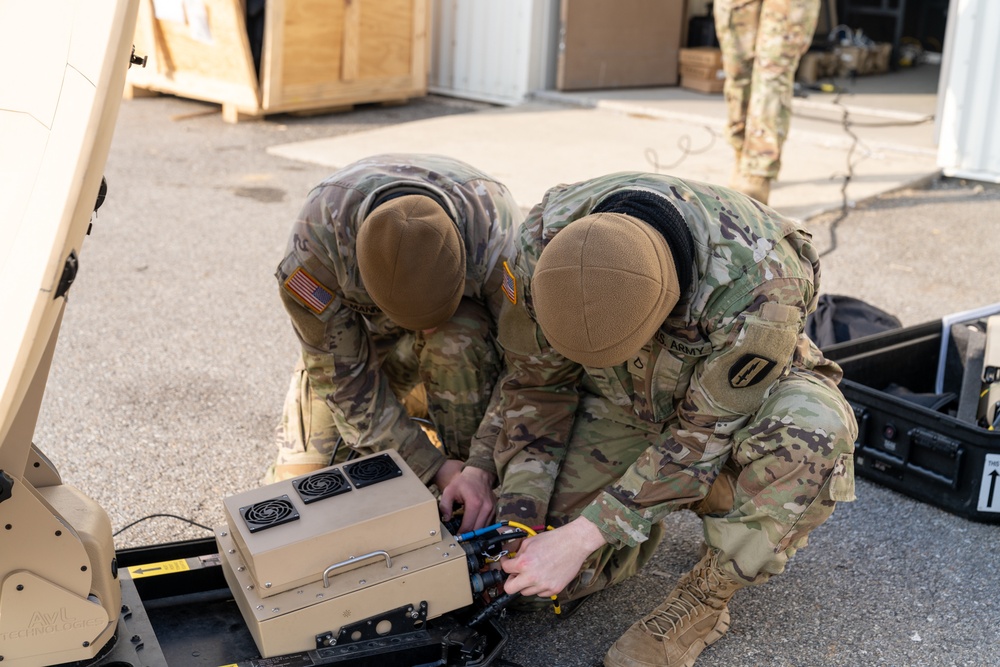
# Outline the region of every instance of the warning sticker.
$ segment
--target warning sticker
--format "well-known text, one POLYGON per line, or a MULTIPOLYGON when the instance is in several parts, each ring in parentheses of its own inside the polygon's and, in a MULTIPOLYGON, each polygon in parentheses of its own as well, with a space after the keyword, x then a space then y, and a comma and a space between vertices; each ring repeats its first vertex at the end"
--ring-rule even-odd
POLYGON ((146 564, 127 568, 132 579, 136 579, 191 570, 187 560, 183 559, 146 564))
POLYGON ((977 510, 981 512, 1000 512, 1000 483, 998 479, 1000 475, 1000 454, 986 454, 977 510))

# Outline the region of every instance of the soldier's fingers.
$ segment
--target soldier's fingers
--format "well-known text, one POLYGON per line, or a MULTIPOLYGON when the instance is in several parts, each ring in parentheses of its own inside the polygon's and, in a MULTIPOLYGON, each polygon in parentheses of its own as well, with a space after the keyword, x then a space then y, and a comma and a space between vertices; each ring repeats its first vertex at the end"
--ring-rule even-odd
POLYGON ((464 516, 460 530, 463 532, 480 528, 486 525, 486 520, 492 512, 491 505, 480 496, 473 494, 464 499, 464 516))
POLYGON ((486 526, 492 518, 494 511, 494 502, 483 502, 476 515, 474 528, 477 529, 486 526))
MULTIPOLYGON (((450 520, 452 516, 454 491, 453 487, 449 485, 442 493, 439 502, 439 508, 441 516, 444 521, 450 520)), ((464 532, 464 520, 462 532, 464 532)))
POLYGON ((468 531, 473 530, 479 527, 476 520, 477 514, 474 508, 467 502, 464 506, 464 510, 463 517, 459 531, 463 533, 468 531))

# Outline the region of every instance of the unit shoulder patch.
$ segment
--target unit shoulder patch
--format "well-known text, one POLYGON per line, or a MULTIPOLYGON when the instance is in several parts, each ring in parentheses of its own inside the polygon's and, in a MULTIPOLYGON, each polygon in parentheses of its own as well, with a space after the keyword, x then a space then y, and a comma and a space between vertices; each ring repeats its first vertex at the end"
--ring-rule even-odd
POLYGON ((737 389, 751 387, 761 382, 771 371, 777 365, 776 361, 757 354, 744 354, 729 368, 728 377, 730 386, 737 389))

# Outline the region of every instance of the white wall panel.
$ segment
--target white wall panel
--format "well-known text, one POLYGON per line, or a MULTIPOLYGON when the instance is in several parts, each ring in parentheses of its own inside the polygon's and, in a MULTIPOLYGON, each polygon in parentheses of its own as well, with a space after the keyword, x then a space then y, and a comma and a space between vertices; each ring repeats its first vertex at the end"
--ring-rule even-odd
POLYGON ((939 93, 939 140, 938 163, 945 175, 1000 183, 1000 63, 1000 0, 952 0, 949 9, 947 49, 939 93))
POLYGON ((432 92, 503 104, 518 104, 533 90, 551 88, 554 77, 558 3, 551 0, 433 0, 429 86, 432 92))

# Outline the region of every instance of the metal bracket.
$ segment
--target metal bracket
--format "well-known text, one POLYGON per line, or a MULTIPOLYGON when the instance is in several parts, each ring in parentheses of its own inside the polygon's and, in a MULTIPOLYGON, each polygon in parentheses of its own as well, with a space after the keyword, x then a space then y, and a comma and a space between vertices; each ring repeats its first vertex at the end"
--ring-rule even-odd
POLYGON ((142 56, 140 57, 135 55, 135 49, 134 44, 132 47, 129 64, 129 68, 133 65, 138 65, 144 68, 146 67, 148 56, 142 56))
POLYGON ((417 607, 406 605, 379 615, 368 618, 350 625, 342 626, 335 639, 332 630, 315 636, 317 649, 340 645, 385 638, 421 629, 427 621, 427 612, 428 606, 426 601, 421 601, 417 607))
POLYGON ((75 279, 79 268, 79 261, 75 250, 71 250, 66 259, 61 278, 53 298, 57 298, 65 296, 75 279))
POLYGON ((12 497, 13 479, 2 470, 0 470, 0 503, 12 497))

